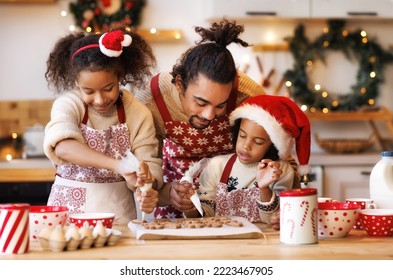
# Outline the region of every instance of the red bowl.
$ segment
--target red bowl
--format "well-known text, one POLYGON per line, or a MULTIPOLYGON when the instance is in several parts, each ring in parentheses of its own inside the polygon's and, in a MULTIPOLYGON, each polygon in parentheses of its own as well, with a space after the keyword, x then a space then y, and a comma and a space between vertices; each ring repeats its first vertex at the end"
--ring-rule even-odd
POLYGON ((115 213, 75 213, 69 215, 69 222, 74 224, 80 228, 84 226, 82 225, 87 221, 89 225, 95 227, 98 221, 102 221, 103 226, 107 228, 112 228, 113 222, 115 217, 115 213))
POLYGON ((356 205, 351 203, 338 202, 334 202, 328 201, 330 202, 319 202, 318 205, 318 209, 321 210, 353 210, 360 209, 361 207, 360 205, 356 205))
POLYGON ((393 209, 365 209, 360 211, 360 215, 359 218, 361 223, 369 236, 382 237, 388 237, 393 236, 393 209))
POLYGON ((64 206, 42 206, 29 206, 29 222, 30 240, 34 241, 38 239, 40 232, 45 228, 54 229, 58 225, 64 226, 69 212, 68 208, 64 206))

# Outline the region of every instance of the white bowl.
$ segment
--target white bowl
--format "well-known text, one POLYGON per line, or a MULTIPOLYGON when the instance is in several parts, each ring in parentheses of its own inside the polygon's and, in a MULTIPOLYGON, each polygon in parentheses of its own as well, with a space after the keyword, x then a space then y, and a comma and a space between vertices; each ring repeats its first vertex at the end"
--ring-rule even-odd
POLYGON ((320 238, 339 237, 345 237, 350 231, 353 227, 357 220, 359 216, 360 210, 360 205, 356 205, 347 203, 337 202, 323 202, 318 204, 318 235, 320 238))

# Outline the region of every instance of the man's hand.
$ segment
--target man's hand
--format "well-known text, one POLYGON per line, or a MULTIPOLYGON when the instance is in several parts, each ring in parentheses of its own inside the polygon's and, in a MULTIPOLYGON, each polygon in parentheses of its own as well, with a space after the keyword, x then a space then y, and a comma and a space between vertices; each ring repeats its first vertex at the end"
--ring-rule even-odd
POLYGON ((196 210, 190 198, 194 193, 195 191, 192 183, 186 182, 174 182, 172 183, 171 184, 171 188, 169 194, 171 204, 178 210, 182 212, 188 212, 192 210, 196 210))

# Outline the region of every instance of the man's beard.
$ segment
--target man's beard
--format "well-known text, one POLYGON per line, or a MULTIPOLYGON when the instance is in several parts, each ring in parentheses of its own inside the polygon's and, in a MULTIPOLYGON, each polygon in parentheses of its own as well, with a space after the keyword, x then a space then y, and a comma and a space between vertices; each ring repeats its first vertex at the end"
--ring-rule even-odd
POLYGON ((202 119, 197 116, 194 115, 189 118, 189 122, 193 128, 194 127, 196 129, 201 130, 207 128, 210 124, 212 122, 205 119, 202 119), (197 124, 194 119, 205 120, 209 122, 205 125, 201 124, 197 124))

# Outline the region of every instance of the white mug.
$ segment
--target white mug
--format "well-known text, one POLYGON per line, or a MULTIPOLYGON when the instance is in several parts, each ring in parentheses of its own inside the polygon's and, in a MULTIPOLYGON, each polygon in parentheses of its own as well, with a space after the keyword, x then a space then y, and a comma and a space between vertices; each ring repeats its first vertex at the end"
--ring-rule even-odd
POLYGON ((318 197, 318 201, 319 203, 322 202, 331 202, 334 200, 332 198, 328 197, 318 197))
POLYGON ((374 200, 370 198, 347 198, 346 201, 346 203, 357 204, 361 206, 361 209, 376 209, 377 207, 376 203, 374 203, 374 200))
POLYGON ((282 191, 280 194, 280 242, 287 244, 312 244, 318 242, 317 222, 318 207, 317 194, 317 190, 313 188, 304 188, 300 189, 294 189, 286 191, 282 191))

